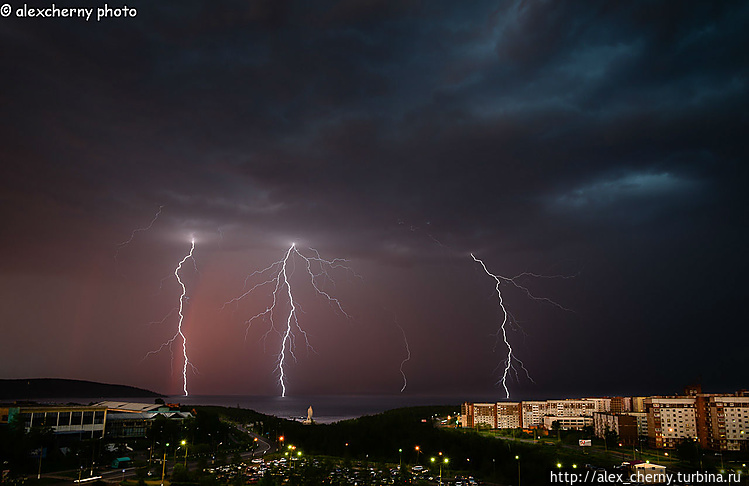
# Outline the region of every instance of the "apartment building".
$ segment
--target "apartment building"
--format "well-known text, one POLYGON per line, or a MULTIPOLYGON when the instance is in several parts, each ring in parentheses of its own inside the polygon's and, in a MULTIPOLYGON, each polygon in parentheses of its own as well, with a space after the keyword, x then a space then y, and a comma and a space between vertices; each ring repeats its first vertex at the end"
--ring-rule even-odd
POLYGON ((610 411, 613 413, 617 413, 632 412, 632 397, 612 397, 610 400, 610 411))
POLYGON ((696 408, 698 435, 702 448, 721 451, 737 451, 749 449, 749 396, 740 393, 736 395, 719 395, 701 394, 696 396, 696 408))
POLYGON ((576 417, 585 416, 592 417, 594 412, 600 409, 605 412, 605 402, 589 399, 566 399, 564 400, 547 400, 546 402, 544 415, 559 417, 576 417))
POLYGON ((593 398, 535 401, 484 403, 464 403, 462 407, 461 425, 465 427, 510 428, 526 428, 543 427, 549 429, 557 425, 563 429, 576 429, 593 424, 597 436, 603 437, 607 428, 616 431, 622 443, 636 444, 646 436, 650 447, 671 449, 676 447, 684 440, 698 440, 703 448, 718 451, 736 451, 749 450, 749 392, 741 391, 734 394, 703 394, 698 387, 689 387, 683 395, 673 396, 593 398), (586 420, 572 420, 578 418, 586 420))
POLYGON ((607 398, 587 398, 581 399, 588 402, 593 402, 594 406, 593 412, 610 412, 612 407, 612 398, 605 397, 607 398))
POLYGON ((497 428, 497 403, 475 403, 465 402, 461 407, 461 426, 465 428, 484 427, 495 429, 497 428))
POLYGON ((684 440, 697 440, 696 397, 673 396, 675 397, 652 397, 645 399, 644 403, 647 415, 648 427, 648 439, 651 447, 660 448, 674 448, 684 440))
POLYGON ((546 401, 521 401, 521 413, 522 427, 527 428, 540 427, 543 423, 543 418, 546 413, 546 401))
POLYGON ((645 413, 645 403, 644 403, 647 397, 631 397, 632 408, 631 409, 632 412, 645 413))
POLYGON ((502 429, 511 429, 520 428, 522 425, 522 417, 521 402, 499 402, 496 404, 497 412, 497 428, 502 429))

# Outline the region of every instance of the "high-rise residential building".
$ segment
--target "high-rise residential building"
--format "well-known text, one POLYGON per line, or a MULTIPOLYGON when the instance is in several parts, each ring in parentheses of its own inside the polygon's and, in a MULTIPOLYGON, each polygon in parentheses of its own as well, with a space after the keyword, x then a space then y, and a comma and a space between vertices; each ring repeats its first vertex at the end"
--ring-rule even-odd
POLYGON ((546 413, 546 401, 521 401, 521 409, 522 427, 525 428, 540 427, 543 423, 543 417, 546 413))
POLYGON ((465 402, 461 408, 461 425, 467 428, 480 427, 497 428, 497 407, 496 403, 475 403, 465 402))
POLYGON ((632 397, 612 397, 610 404, 610 411, 613 413, 617 413, 632 412, 632 397))
POLYGON ((522 425, 522 421, 521 402, 499 402, 496 404, 497 414, 497 428, 502 429, 511 429, 520 428, 522 425))
POLYGON ((593 402, 595 406, 593 412, 610 412, 612 405, 612 398, 605 397, 603 398, 584 398, 583 400, 590 402, 593 402))
POLYGON ((594 425, 598 436, 605 434, 606 427, 617 432, 623 443, 636 444, 647 438, 649 445, 655 448, 675 448, 684 440, 699 441, 703 448, 718 451, 734 451, 749 450, 749 392, 741 391, 734 394, 703 394, 697 385, 686 389, 684 395, 671 396, 594 398, 534 401, 483 403, 464 403, 462 407, 461 425, 465 427, 516 428, 552 427, 556 424, 563 429, 594 425), (565 420, 582 418, 586 420, 565 420))
POLYGON ((648 427, 648 438, 651 447, 660 448, 674 448, 684 440, 697 440, 696 401, 696 397, 672 396, 674 397, 651 397, 644 400, 647 415, 648 427))
POLYGON ((722 451, 736 451, 749 449, 749 396, 741 396, 742 392, 734 395, 699 394, 696 398, 696 409, 698 434, 701 446, 706 449, 722 451))
POLYGON ((568 417, 587 416, 592 417, 594 412, 600 409, 600 411, 606 411, 604 402, 586 398, 584 399, 546 400, 545 415, 560 417, 568 417))
POLYGON ((647 397, 631 397, 632 408, 631 409, 632 412, 642 412, 642 413, 646 412, 645 407, 645 403, 644 403, 647 397))

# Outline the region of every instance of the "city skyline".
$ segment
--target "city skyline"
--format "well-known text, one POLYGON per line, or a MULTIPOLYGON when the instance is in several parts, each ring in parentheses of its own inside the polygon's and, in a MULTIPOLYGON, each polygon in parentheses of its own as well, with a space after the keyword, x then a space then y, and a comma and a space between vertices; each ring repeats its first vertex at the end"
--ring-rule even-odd
MULTIPOLYGON (((746 387, 746 345, 749 335, 742 315, 746 284, 746 139, 748 6, 743 2, 614 5, 529 2, 479 2, 469 6, 438 2, 206 2, 134 4, 135 17, 95 19, 2 17, 0 32, 8 48, 2 55, 2 227, 0 271, 0 378, 58 377, 126 384, 177 395, 183 390, 182 369, 186 370, 191 394, 281 395, 276 355, 285 341, 262 320, 247 321, 267 308, 271 292, 262 287, 236 305, 223 306, 265 279, 245 280, 294 248, 329 261, 345 258, 347 268, 333 267, 321 284, 338 308, 311 287, 302 259, 289 275, 300 304, 296 357, 285 368, 289 394, 403 394, 505 395, 499 381, 508 352, 498 332, 503 319, 492 275, 507 276, 500 286, 508 315, 507 340, 533 380, 510 373, 509 398, 668 394, 700 381, 706 391, 724 392, 746 387), (182 349, 148 355, 175 334, 177 304, 185 305, 183 328, 195 373, 181 362, 182 349)), ((276 325, 283 324, 289 306, 281 300, 276 325)))

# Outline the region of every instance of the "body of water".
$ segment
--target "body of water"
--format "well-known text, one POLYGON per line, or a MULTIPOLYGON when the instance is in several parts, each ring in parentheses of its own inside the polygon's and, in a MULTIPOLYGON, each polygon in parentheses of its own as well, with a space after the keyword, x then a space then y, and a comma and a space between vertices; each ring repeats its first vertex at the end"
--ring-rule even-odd
MULTIPOLYGON (((461 403, 466 400, 466 397, 414 395, 333 395, 280 397, 276 396, 249 396, 231 395, 219 396, 197 395, 183 396, 174 396, 164 397, 165 402, 179 404, 185 406, 210 405, 228 407, 236 407, 254 410, 261 413, 287 419, 306 419, 308 407, 313 406, 313 419, 318 423, 328 423, 376 414, 396 408, 419 406, 450 405, 455 406, 455 412, 459 412, 461 403)), ((70 398, 40 399, 30 399, 38 403, 57 403, 62 404, 73 403, 85 405, 105 401, 127 403, 154 403, 154 397, 130 397, 122 398, 100 397, 72 397, 70 398)))
POLYGON ((438 396, 428 396, 347 395, 343 396, 304 396, 278 397, 256 396, 177 396, 169 397, 170 403, 179 403, 183 405, 215 405, 227 407, 236 407, 254 410, 261 413, 287 419, 299 419, 306 418, 308 407, 313 407, 313 419, 319 423, 328 423, 380 413, 392 409, 404 407, 438 405, 453 405, 458 413, 460 409, 461 398, 438 396))

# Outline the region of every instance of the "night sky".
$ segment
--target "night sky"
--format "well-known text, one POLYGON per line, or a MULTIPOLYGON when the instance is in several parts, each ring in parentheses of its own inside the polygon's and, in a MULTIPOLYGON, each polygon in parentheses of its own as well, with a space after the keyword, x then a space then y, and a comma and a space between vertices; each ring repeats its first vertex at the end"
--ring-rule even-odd
MULTIPOLYGON (((195 237, 195 267, 188 261, 181 272, 187 291, 184 327, 190 357, 200 374, 188 374, 191 394, 280 394, 275 359, 281 340, 263 321, 244 322, 270 304, 270 288, 264 286, 235 306, 221 306, 242 293, 247 275, 281 259, 293 241, 307 256, 312 246, 326 259, 345 258, 357 274, 336 268, 324 288, 341 302, 350 320, 310 290, 298 258, 293 279, 303 311, 298 318, 316 352, 307 352, 297 339, 297 362, 287 364, 289 394, 399 393, 404 383, 399 368, 406 355, 401 327, 410 343, 411 359, 402 365, 409 383, 403 394, 504 395, 496 383, 506 350, 494 337, 502 318, 492 280, 470 257, 471 251, 495 273, 510 277, 525 272, 573 278, 518 278, 535 296, 551 298, 570 312, 502 284, 504 303, 518 323, 507 326, 508 339, 534 379, 509 382, 512 398, 676 392, 697 381, 710 393, 748 387, 747 275, 749 2, 732 2, 501 2, 381 1, 299 2, 249 1, 126 2, 137 17, 101 19, 17 18, 16 13, 0 20, 1 169, 0 188, 0 378, 59 377, 127 384, 175 394, 182 391, 180 348, 143 358, 176 332, 175 308, 181 290, 172 273, 195 237)), ((57 1, 58 7, 96 7, 96 3, 57 1)))

